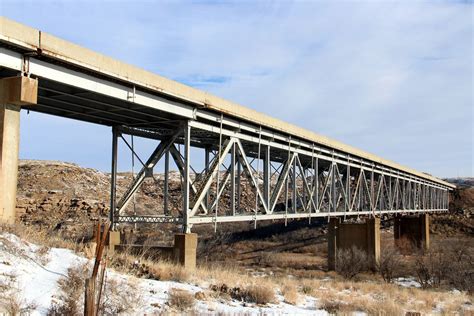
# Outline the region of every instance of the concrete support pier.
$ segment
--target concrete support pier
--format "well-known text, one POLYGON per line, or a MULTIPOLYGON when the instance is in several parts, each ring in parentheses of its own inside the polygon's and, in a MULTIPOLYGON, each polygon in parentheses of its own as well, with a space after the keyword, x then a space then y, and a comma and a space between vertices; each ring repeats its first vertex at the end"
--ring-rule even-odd
POLYGON ((335 270, 337 265, 337 251, 340 249, 349 249, 354 246, 366 252, 371 261, 370 265, 373 269, 380 260, 380 218, 368 218, 365 223, 342 223, 340 218, 331 218, 329 223, 328 236, 328 270, 335 270))
POLYGON ((193 233, 183 233, 175 235, 174 252, 175 262, 183 266, 187 270, 192 270, 196 268, 197 244, 197 234, 193 233))
POLYGON ((413 243, 416 247, 426 250, 428 250, 430 246, 430 234, 429 230, 430 224, 429 214, 425 213, 415 217, 415 216, 410 217, 408 216, 403 217, 399 216, 395 217, 394 226, 394 236, 396 244, 401 238, 406 238, 413 243))
POLYGON ((20 127, 20 110, 22 105, 36 104, 37 100, 37 91, 38 85, 37 80, 25 77, 12 77, 0 79, 0 189, 0 223, 12 224, 15 220, 16 214, 16 201, 18 170, 20 127))

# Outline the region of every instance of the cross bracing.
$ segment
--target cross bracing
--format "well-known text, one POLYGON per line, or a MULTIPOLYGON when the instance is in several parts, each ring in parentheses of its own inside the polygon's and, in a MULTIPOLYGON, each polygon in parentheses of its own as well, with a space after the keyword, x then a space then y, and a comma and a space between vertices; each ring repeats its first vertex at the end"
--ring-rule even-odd
MULTIPOLYGON (((121 199, 113 216, 113 222, 178 223, 183 225, 188 232, 194 224, 245 221, 254 221, 274 219, 295 219, 319 217, 368 215, 373 216, 384 214, 447 211, 448 205, 448 189, 437 184, 417 178, 396 170, 388 170, 374 163, 370 167, 353 157, 347 156, 343 159, 333 153, 328 154, 316 145, 311 146, 311 150, 302 146, 295 146, 289 141, 285 144, 260 136, 251 136, 223 125, 217 128, 210 124, 196 124, 192 121, 183 121, 173 132, 165 131, 161 134, 154 131, 148 134, 142 129, 116 127, 119 134, 125 133, 157 139, 157 148, 149 159, 157 162, 168 151, 178 169, 183 180, 184 195, 179 212, 174 214, 157 213, 153 215, 139 216, 124 213, 124 206, 138 188, 137 183, 142 182, 146 168, 154 167, 146 163, 121 199), (198 173, 192 166, 193 158, 190 154, 190 146, 205 148, 206 162, 204 169, 198 173), (254 203, 245 203, 245 208, 239 203, 243 182, 252 190, 254 203), (184 144, 184 153, 179 152, 176 146, 184 144), (219 200, 224 196, 228 197, 225 203, 219 200)), ((163 210, 170 208, 165 204, 163 210)))

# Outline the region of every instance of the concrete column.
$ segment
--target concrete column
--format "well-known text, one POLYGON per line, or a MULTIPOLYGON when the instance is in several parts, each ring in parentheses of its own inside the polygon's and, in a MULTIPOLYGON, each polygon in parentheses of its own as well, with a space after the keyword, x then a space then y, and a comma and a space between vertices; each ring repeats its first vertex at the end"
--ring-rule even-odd
POLYGON ((395 241, 399 240, 402 238, 406 238, 413 243, 416 247, 423 249, 428 250, 430 246, 430 234, 429 230, 430 224, 429 214, 427 212, 416 217, 395 217, 394 226, 394 235, 395 241))
POLYGON ((366 247, 367 254, 372 262, 371 263, 371 267, 375 268, 380 261, 380 218, 370 218, 366 220, 367 245, 367 249, 366 247))
POLYGON ((5 223, 10 224, 14 223, 16 215, 16 201, 18 170, 20 121, 20 110, 22 105, 35 104, 37 100, 37 80, 25 77, 13 77, 0 79, 0 184, 1 188, 0 193, 0 223, 5 223))
POLYGON ((108 240, 107 244, 111 253, 115 252, 116 245, 117 246, 119 246, 121 242, 121 235, 119 231, 109 231, 108 240))
POLYGON ((181 265, 187 270, 192 270, 196 268, 196 256, 197 244, 197 234, 193 233, 181 233, 175 235, 174 252, 174 256, 177 263, 181 265))
POLYGON ((328 243, 328 270, 334 270, 336 269, 337 247, 337 242, 338 230, 340 223, 340 218, 334 217, 330 219, 328 229, 328 237, 327 235, 328 243))
POLYGON ((337 251, 340 249, 349 249, 355 246, 365 252, 366 252, 371 261, 370 265, 373 269, 380 260, 380 218, 370 218, 366 220, 366 223, 341 223, 340 218, 331 218, 328 231, 328 270, 335 270, 337 263, 337 251))

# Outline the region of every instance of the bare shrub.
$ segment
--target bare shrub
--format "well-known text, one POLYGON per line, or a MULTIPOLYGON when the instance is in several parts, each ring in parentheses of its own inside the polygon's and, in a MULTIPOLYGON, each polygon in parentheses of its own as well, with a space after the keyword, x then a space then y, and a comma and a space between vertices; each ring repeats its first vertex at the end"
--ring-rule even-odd
POLYGON ((451 268, 447 270, 445 275, 447 283, 459 290, 464 290, 474 294, 474 250, 471 245, 466 242, 462 242, 452 241, 443 247, 449 249, 449 255, 451 264, 451 268))
POLYGON ((348 249, 338 249, 336 256, 336 271, 342 276, 347 279, 353 279, 357 275, 362 272, 368 270, 368 263, 369 259, 366 253, 362 250, 354 246, 348 249))
POLYGON ((113 279, 109 279, 104 286, 103 298, 101 300, 99 308, 99 314, 105 315, 132 314, 138 308, 142 307, 143 301, 140 292, 135 283, 128 281, 113 279))
POLYGON ((473 248, 466 242, 460 242, 456 240, 446 240, 434 246, 423 254, 418 254, 415 261, 415 269, 418 281, 423 288, 433 287, 448 286, 454 287, 459 290, 464 290, 472 293, 474 290, 474 261, 473 248))
POLYGON ((85 281, 89 274, 88 266, 85 264, 72 267, 69 268, 67 272, 67 277, 59 278, 58 285, 60 292, 58 298, 58 302, 53 303, 48 312, 48 315, 81 315, 83 311, 83 301, 81 298, 83 294, 85 281))
POLYGON ((400 255, 396 247, 392 246, 386 246, 381 249, 380 260, 377 264, 376 268, 382 277, 385 282, 391 283, 398 272, 400 271, 401 261, 400 255))
POLYGON ((195 304, 195 298, 193 294, 185 290, 174 288, 170 290, 169 295, 168 304, 172 307, 177 309, 180 311, 184 311, 192 308, 195 304))

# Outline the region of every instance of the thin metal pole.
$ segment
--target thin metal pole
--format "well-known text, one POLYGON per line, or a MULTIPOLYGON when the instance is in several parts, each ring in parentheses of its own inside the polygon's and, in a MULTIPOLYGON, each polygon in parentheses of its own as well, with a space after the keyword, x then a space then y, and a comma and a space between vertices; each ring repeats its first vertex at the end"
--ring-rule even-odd
POLYGON ((235 171, 236 157, 236 146, 235 142, 232 146, 231 155, 231 171, 230 169, 231 177, 231 185, 230 183, 231 189, 231 211, 233 216, 235 216, 236 204, 236 195, 235 197, 236 191, 236 187, 235 189, 236 182, 235 180, 236 176, 235 171))
POLYGON ((242 173, 240 159, 236 159, 237 161, 237 181, 236 179, 237 185, 237 210, 240 210, 241 200, 241 171, 242 173))
POLYGON ((112 128, 112 152, 111 175, 111 179, 110 202, 110 213, 109 217, 113 230, 115 227, 115 221, 116 199, 116 189, 117 171, 117 167, 118 135, 118 130, 114 125, 112 128))
POLYGON ((348 161, 346 173, 346 198, 345 196, 346 203, 345 203, 346 205, 344 209, 344 221, 346 218, 346 211, 350 211, 350 205, 351 201, 350 194, 350 168, 349 161, 348 161))
MULTIPOLYGON (((210 149, 206 147, 205 150, 205 174, 207 175, 209 171, 210 163, 210 157, 211 151, 210 149)), ((204 199, 204 204, 208 210, 209 206, 209 198, 210 200, 209 190, 206 194, 205 201, 204 199)))
POLYGON ((375 206, 374 185, 374 166, 372 166, 371 177, 371 188, 370 186, 371 193, 370 191, 371 200, 370 202, 374 218, 375 216, 375 212, 376 204, 375 206))
POLYGON ((309 204, 309 212, 308 221, 310 225, 311 223, 311 217, 312 209, 314 201, 314 186, 315 182, 314 175, 315 174, 314 169, 314 144, 312 145, 311 164, 311 169, 313 173, 313 177, 311 179, 311 188, 310 186, 311 191, 309 194, 309 199, 313 202, 309 204))
POLYGON ((333 212, 337 212, 337 208, 336 193, 336 172, 335 163, 333 163, 332 166, 332 170, 331 185, 332 201, 333 205, 332 210, 333 208, 333 212))
POLYGON ((164 213, 165 215, 169 215, 169 150, 167 150, 165 154, 165 165, 164 184, 164 197, 163 201, 164 205, 164 213))
POLYGON ((223 116, 221 113, 220 122, 219 145, 217 160, 218 164, 217 169, 216 190, 216 198, 215 215, 214 230, 216 233, 217 229, 217 219, 219 206, 219 202, 220 176, 220 172, 221 166, 219 162, 220 158, 221 158, 222 148, 222 136, 223 120, 223 116))
POLYGON ((255 198, 255 218, 254 227, 256 230, 257 226, 257 222, 258 204, 258 194, 260 174, 259 175, 260 170, 259 169, 261 157, 261 133, 262 129, 260 125, 259 135, 258 148, 257 166, 256 170, 257 176, 255 198))
POLYGON ((184 128, 184 160, 185 166, 184 170, 183 197, 183 218, 184 228, 183 226, 184 233, 191 233, 191 227, 189 224, 189 214, 190 198, 189 194, 190 180, 190 149, 191 127, 187 121, 184 128))
MULTIPOLYGON (((135 159, 134 140, 134 135, 130 135, 131 139, 131 154, 132 172, 132 177, 134 180, 135 176, 134 167, 135 163, 135 159)), ((136 207, 136 195, 133 195, 132 199, 133 205, 134 216, 138 215, 137 214, 136 207)), ((134 226, 135 229, 137 229, 137 223, 135 223, 134 226)))
POLYGON ((296 161, 298 157, 297 155, 293 161, 293 165, 292 186, 293 191, 292 194, 292 204, 293 208, 292 209, 293 213, 297 213, 297 193, 296 174, 296 167, 297 167, 296 163, 297 163, 296 161))
POLYGON ((320 158, 316 157, 315 168, 315 174, 316 180, 315 178, 316 184, 316 205, 318 208, 315 212, 319 212, 320 211, 319 209, 319 159, 320 158))
POLYGON ((271 181, 271 166, 270 168, 271 160, 271 148, 269 145, 264 148, 265 152, 264 161, 264 181, 263 179, 264 185, 264 196, 265 202, 267 205, 269 209, 270 207, 270 201, 271 181))

